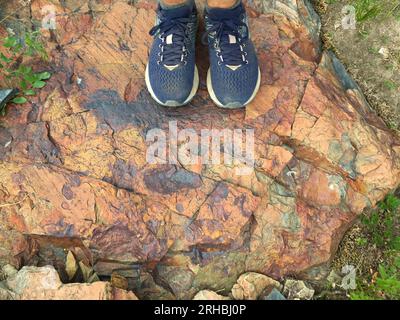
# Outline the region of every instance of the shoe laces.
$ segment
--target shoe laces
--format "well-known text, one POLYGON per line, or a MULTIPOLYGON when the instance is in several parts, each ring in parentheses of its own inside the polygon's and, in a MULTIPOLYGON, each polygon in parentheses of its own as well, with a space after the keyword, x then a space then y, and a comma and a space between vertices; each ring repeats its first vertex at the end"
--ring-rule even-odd
POLYGON ((245 49, 246 45, 244 42, 248 37, 248 29, 247 25, 243 20, 243 14, 238 17, 217 20, 207 19, 212 26, 203 36, 203 41, 204 43, 209 35, 214 39, 213 44, 216 51, 216 54, 219 59, 218 63, 219 65, 236 66, 240 66, 248 63, 246 50, 245 49))
POLYGON ((160 23, 152 28, 149 33, 152 37, 158 35, 162 42, 159 46, 160 50, 158 54, 159 57, 158 64, 162 64, 166 66, 175 66, 187 63, 186 59, 188 52, 186 45, 188 38, 188 24, 191 18, 187 17, 173 18, 161 16, 160 23), (167 41, 168 37, 173 41, 167 41))

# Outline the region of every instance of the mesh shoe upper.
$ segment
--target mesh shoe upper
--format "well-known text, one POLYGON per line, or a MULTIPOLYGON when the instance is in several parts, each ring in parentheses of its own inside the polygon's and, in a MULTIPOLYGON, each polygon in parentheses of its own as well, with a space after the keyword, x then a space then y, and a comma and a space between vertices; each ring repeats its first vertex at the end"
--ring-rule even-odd
POLYGON ((256 90, 259 74, 258 60, 256 54, 254 46, 249 37, 248 23, 246 13, 242 4, 232 9, 222 9, 206 8, 206 28, 208 39, 210 58, 210 67, 212 88, 218 101, 224 105, 243 106, 252 96, 256 90))
POLYGON ((197 29, 197 11, 195 5, 187 5, 177 8, 165 10, 159 6, 157 12, 157 17, 156 26, 151 29, 150 34, 154 36, 154 40, 149 54, 148 75, 151 88, 158 100, 164 103, 168 101, 175 101, 179 103, 184 103, 191 93, 193 86, 195 70, 195 41, 197 29))

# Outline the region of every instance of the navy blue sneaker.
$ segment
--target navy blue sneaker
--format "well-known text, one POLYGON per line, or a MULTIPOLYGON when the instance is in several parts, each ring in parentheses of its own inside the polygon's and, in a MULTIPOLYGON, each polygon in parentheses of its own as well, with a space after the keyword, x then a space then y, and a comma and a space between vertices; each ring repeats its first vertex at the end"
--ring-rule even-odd
POLYGON ((233 109, 245 106, 254 99, 260 87, 261 75, 254 46, 249 36, 249 31, 247 15, 243 4, 240 3, 232 9, 206 8, 205 12, 206 32, 208 36, 208 40, 210 60, 210 67, 207 77, 207 87, 212 100, 220 107, 233 109))
POLYGON ((197 11, 193 0, 187 4, 174 8, 163 9, 159 4, 157 14, 156 26, 151 29, 150 34, 155 37, 151 48, 145 77, 148 90, 155 101, 164 106, 176 107, 189 103, 196 93, 199 85, 199 79, 198 72, 195 62, 195 45, 196 35, 198 24, 197 11))

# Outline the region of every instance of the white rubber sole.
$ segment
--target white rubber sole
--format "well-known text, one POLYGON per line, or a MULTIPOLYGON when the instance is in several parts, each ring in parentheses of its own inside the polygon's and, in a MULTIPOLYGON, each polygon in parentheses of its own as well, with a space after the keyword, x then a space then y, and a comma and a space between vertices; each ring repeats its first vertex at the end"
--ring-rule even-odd
POLYGON ((258 77, 256 87, 249 100, 244 104, 236 103, 225 105, 224 105, 220 102, 216 96, 212 85, 211 76, 211 71, 209 68, 207 75, 207 87, 209 94, 211 98, 217 106, 222 108, 229 109, 235 109, 244 107, 247 105, 254 99, 258 92, 260 87, 261 81, 261 73, 259 68, 258 70, 258 77))
POLYGON ((193 86, 189 96, 188 97, 183 103, 180 103, 176 101, 170 100, 164 103, 159 100, 155 94, 151 86, 149 78, 149 71, 148 64, 146 67, 145 80, 147 88, 150 94, 155 101, 159 104, 163 106, 170 107, 177 107, 185 105, 189 103, 193 98, 196 94, 199 86, 199 75, 198 71, 197 66, 195 66, 195 70, 193 86))

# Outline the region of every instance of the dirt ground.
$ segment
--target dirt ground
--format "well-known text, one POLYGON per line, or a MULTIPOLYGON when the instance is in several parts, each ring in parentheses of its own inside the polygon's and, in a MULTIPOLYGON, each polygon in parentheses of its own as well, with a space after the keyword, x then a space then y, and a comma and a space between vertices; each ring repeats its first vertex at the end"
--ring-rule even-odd
POLYGON ((363 90, 370 104, 385 121, 390 128, 400 132, 400 0, 313 0, 315 6, 321 17, 323 29, 325 47, 333 50, 345 65, 352 76, 358 83, 363 90), (346 8, 349 4, 355 8, 355 30, 352 26, 351 7, 346 8), (346 22, 342 25, 342 19, 347 17, 346 22))

